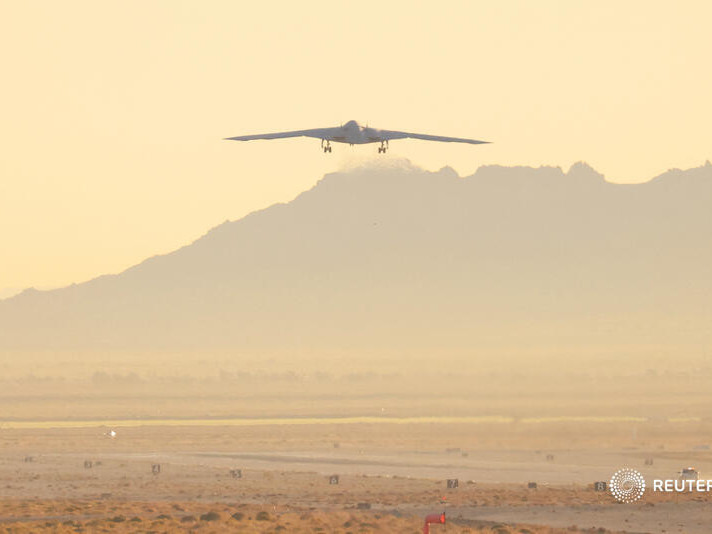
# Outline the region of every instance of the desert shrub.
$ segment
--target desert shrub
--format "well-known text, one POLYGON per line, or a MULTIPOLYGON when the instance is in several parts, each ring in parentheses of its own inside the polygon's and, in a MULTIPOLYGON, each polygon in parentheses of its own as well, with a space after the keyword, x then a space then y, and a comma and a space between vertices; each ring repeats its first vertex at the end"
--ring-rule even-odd
POLYGON ((244 513, 240 512, 237 512, 231 515, 232 519, 239 521, 243 520, 244 518, 244 513))
POLYGON ((261 521, 269 521, 270 519, 269 513, 265 511, 259 511, 256 516, 256 520, 261 521))
POLYGON ((221 518, 220 514, 217 513, 217 512, 211 511, 204 514, 200 516, 200 521, 213 521, 220 520, 221 518))

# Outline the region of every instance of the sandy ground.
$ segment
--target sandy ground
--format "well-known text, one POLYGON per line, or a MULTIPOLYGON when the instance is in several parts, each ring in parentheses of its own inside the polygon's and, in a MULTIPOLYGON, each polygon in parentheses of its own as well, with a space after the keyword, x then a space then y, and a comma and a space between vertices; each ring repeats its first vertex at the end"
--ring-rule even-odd
POLYGON ((659 443, 641 427, 638 445, 615 446, 618 440, 631 438, 613 423, 582 429, 575 422, 529 427, 524 434, 510 425, 384 424, 177 427, 146 426, 119 428, 115 438, 109 438, 107 427, 18 429, 0 428, 0 530, 16 532, 174 532, 179 530, 209 532, 420 532, 425 514, 447 512, 447 532, 673 532, 696 533, 709 532, 707 519, 712 511, 712 500, 705 493, 647 494, 636 504, 619 504, 606 492, 594 492, 592 482, 608 479, 615 470, 626 465, 640 470, 648 478, 670 478, 684 465, 694 465, 703 473, 712 473, 712 452, 694 444, 704 437, 688 429, 671 433, 671 443, 659 443), (595 436, 595 440, 570 442, 571 448, 542 448, 567 442, 560 437, 583 432, 595 436), (459 488, 447 489, 446 479, 458 478, 459 488), (329 475, 339 474, 339 484, 329 484, 329 475), (152 474, 152 464, 161 464, 161 474, 152 474), (231 470, 241 469, 242 478, 232 477, 231 470), (693 436, 687 444, 674 436, 693 436), (536 481, 536 490, 527 486, 536 481))

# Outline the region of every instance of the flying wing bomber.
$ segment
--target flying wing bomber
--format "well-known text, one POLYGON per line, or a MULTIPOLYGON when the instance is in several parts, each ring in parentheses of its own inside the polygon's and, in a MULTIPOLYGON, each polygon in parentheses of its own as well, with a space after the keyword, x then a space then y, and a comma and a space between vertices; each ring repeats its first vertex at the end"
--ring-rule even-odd
POLYGON ((373 128, 360 125, 354 119, 338 127, 322 128, 240 136, 226 138, 226 140, 245 141, 278 139, 296 137, 309 137, 321 140, 321 147, 325 153, 332 152, 331 142, 346 143, 353 145, 357 144, 380 143, 378 153, 386 153, 390 140, 403 139, 419 139, 428 141, 451 142, 473 144, 485 144, 489 142, 479 140, 423 134, 373 128))

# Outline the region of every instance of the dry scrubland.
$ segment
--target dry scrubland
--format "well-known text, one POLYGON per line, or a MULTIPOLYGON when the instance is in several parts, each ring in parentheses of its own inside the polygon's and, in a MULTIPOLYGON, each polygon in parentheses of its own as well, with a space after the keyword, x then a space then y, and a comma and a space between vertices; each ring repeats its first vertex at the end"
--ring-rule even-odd
MULTIPOLYGON (((210 533, 234 532, 247 533, 376 533, 413 533, 422 530, 422 521, 413 517, 398 517, 390 514, 347 511, 301 511, 297 510, 267 511, 262 507, 246 505, 225 506, 203 505, 192 503, 106 503, 91 501, 72 501, 10 502, 6 501, 1 504, 4 524, 0 524, 0 532, 27 533, 43 532, 64 533, 87 532, 144 532, 167 533, 180 531, 210 533)), ((473 533, 514 534, 542 534, 586 532, 575 527, 560 529, 527 525, 506 525, 494 522, 475 524, 455 520, 448 523, 446 528, 438 525, 432 527, 431 533, 448 532, 455 534, 473 533)), ((597 529, 593 531, 602 534, 609 531, 597 529)))
MULTIPOLYGON (((425 514, 448 511, 447 533, 654 532, 703 532, 712 502, 706 495, 648 495, 637 505, 617 505, 607 493, 594 492, 589 483, 610 476, 613 470, 625 464, 662 477, 672 475, 680 465, 696 464, 704 474, 712 472, 712 453, 699 444, 712 441, 712 427, 704 422, 640 423, 634 437, 627 423, 590 422, 453 424, 323 424, 248 426, 118 427, 116 439, 106 437, 107 427, 13 429, 6 426, 0 431, 0 532, 318 532, 363 533, 420 532, 425 514), (448 491, 444 480, 453 476, 460 479, 460 488, 448 491), (328 485, 328 474, 340 473, 340 484, 328 485), (241 467, 243 478, 233 478, 228 471, 241 467), (162 464, 159 476, 150 472, 154 462, 162 464), (590 436, 586 439, 566 441, 568 436, 590 436), (539 481, 536 490, 526 487, 531 480, 539 481), (655 459, 652 468, 643 464, 647 458, 655 459), (640 518, 647 518, 650 525, 640 527, 640 518), (367 503, 371 509, 358 509, 359 503, 367 503)), ((445 531, 437 525, 432 533, 445 531)))

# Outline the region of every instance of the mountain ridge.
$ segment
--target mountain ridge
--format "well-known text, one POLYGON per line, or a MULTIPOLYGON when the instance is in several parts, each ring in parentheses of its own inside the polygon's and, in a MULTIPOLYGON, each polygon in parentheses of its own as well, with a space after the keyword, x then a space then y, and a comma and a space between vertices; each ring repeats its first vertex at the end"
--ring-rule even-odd
POLYGON ((679 320, 693 320, 692 338, 706 346, 709 336, 701 329, 712 287, 704 273, 712 267, 712 255, 703 245, 712 235, 712 218, 705 207, 712 196, 712 166, 668 171, 643 184, 612 184, 583 161, 564 172, 560 167, 483 167, 464 179, 448 167, 430 173, 405 162, 388 163, 328 174, 289 203, 279 203, 216 226, 191 243, 167 254, 153 256, 121 272, 50 291, 27 290, 0 303, 0 350, 214 350, 218 348, 248 353, 327 353, 335 347, 390 352, 441 348, 462 353, 508 341, 508 331, 530 344, 562 345, 557 329, 565 329, 573 344, 603 346, 639 343, 652 334, 658 343, 679 345, 685 341, 670 325, 679 320))
MULTIPOLYGON (((593 178, 598 178, 608 184, 626 186, 635 186, 647 184, 660 180, 665 180, 674 176, 680 176, 692 172, 712 167, 712 163, 708 159, 705 165, 684 170, 678 169, 671 169, 652 178, 646 182, 638 183, 619 183, 606 181, 604 176, 587 163, 583 161, 574 162, 566 173, 560 166, 543 165, 538 167, 522 166, 485 165, 480 167, 470 176, 460 177, 452 167, 446 166, 433 173, 436 174, 444 174, 462 180, 472 179, 487 173, 493 169, 497 170, 504 169, 539 170, 543 169, 560 171, 563 176, 570 176, 574 174, 587 175, 593 178)), ((288 204, 311 191, 329 176, 343 174, 337 171, 324 176, 310 189, 299 194, 292 201, 275 203, 266 207, 255 210, 236 220, 227 220, 207 230, 206 233, 189 243, 167 253, 150 256, 131 266, 117 273, 104 273, 83 282, 77 282, 61 287, 49 289, 37 289, 33 286, 23 289, 12 296, 0 299, 0 301, 13 299, 25 293, 43 292, 59 290, 90 282, 99 278, 117 276, 139 266, 145 262, 158 257, 166 256, 192 245, 222 227, 241 220, 274 207, 288 204)), ((404 160, 411 169, 423 170, 412 164, 408 160, 404 160)), ((357 168, 369 168, 368 164, 357 168)))

